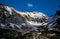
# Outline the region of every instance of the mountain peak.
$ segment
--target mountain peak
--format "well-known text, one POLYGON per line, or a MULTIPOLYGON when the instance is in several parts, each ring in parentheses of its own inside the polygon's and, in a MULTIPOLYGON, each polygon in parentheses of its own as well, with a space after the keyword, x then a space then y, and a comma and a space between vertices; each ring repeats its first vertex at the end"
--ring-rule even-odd
POLYGON ((18 11, 12 7, 9 6, 5 6, 5 5, 0 5, 0 24, 1 24, 1 27, 2 29, 12 29, 12 30, 15 30, 19 32, 25 33, 25 32, 32 31, 32 30, 36 30, 36 28, 37 26, 44 26, 47 25, 47 19, 49 18, 44 14, 40 12, 33 11, 33 12, 21 12, 21 11, 18 11), (36 26, 36 27, 35 26, 36 26))

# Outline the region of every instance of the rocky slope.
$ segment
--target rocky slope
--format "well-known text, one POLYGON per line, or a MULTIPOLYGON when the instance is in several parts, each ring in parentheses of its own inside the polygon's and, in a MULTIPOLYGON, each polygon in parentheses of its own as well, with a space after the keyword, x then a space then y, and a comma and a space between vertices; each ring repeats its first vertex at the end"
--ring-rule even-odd
POLYGON ((47 21, 48 17, 44 14, 40 12, 34 12, 36 11, 30 12, 24 12, 18 11, 11 7, 4 5, 0 5, 0 28, 3 29, 7 29, 8 30, 9 29, 14 30, 18 32, 21 32, 23 34, 27 33, 33 30, 37 31, 38 27, 37 29, 38 26, 43 26, 47 25, 47 21))
MULTIPOLYGON (((0 5, 0 39, 51 39, 49 38, 54 39, 49 36, 51 35, 52 36, 56 34, 56 32, 60 33, 60 20, 59 22, 60 18, 60 11, 57 11, 56 14, 50 17, 49 17, 41 12, 34 11, 32 12, 26 12, 18 11, 12 7, 4 5, 0 5), (48 34, 52 32, 53 30, 53 34, 48 34)), ((59 35, 60 35, 60 34, 59 33, 59 35)), ((54 36, 54 38, 55 38, 55 37, 54 36)), ((57 37, 57 39, 58 39, 58 38, 57 37)))
POLYGON ((60 10, 58 10, 55 15, 54 15, 50 17, 49 16, 48 28, 49 30, 58 29, 60 28, 59 25, 60 27, 60 20, 59 22, 60 18, 60 10))

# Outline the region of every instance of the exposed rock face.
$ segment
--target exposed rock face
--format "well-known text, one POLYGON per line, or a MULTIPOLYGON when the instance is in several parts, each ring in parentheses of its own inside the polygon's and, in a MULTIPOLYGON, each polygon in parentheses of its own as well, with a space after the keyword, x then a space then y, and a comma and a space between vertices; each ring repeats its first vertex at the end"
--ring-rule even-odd
POLYGON ((58 29, 60 28, 60 20, 59 22, 60 18, 60 10, 58 11, 57 11, 55 15, 51 16, 49 20, 48 27, 49 30, 58 29))
POLYGON ((32 11, 34 12, 26 12, 18 11, 15 9, 11 7, 4 5, 0 5, 0 39, 56 39, 54 38, 59 39, 60 39, 59 36, 60 38, 60 33, 59 35, 60 31, 60 11, 57 11, 56 14, 50 17, 49 17, 44 14, 40 12, 32 11))
POLYGON ((40 12, 22 12, 20 11, 20 12, 11 7, 5 5, 0 5, 0 28, 1 30, 0 30, 2 34, 0 36, 1 39, 23 39, 24 38, 24 39, 29 39, 29 38, 31 39, 38 39, 38 37, 36 36, 38 31, 39 31, 37 30, 39 26, 43 26, 43 27, 47 25, 47 19, 49 18, 44 14, 40 12), (31 38, 30 37, 29 38, 27 38, 26 37, 24 38, 24 36, 30 36, 29 34, 28 35, 25 34, 29 33, 32 35, 31 38), (33 32, 31 33, 31 32, 33 32), (14 33, 16 33, 14 34, 14 33), (12 34, 10 35, 10 34, 12 34), (19 37, 19 36, 21 36, 19 37), (4 33, 5 33, 5 34, 4 33), (1 36, 2 35, 2 36, 1 36), (36 38, 35 37, 36 37, 36 38))
POLYGON ((51 35, 55 34, 54 35, 53 37, 52 35, 50 39, 53 39, 51 38, 56 39, 60 39, 60 10, 58 10, 55 15, 51 16, 49 19, 48 26, 48 30, 51 35))

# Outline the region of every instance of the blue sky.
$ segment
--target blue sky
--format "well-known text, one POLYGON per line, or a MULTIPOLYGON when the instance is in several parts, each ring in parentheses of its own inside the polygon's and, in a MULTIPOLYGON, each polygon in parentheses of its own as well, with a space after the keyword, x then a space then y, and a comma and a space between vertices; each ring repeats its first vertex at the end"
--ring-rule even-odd
POLYGON ((60 9, 58 7, 59 4, 60 6, 60 0, 0 0, 0 4, 5 4, 11 6, 20 11, 37 11, 42 12, 48 15, 49 16, 53 15, 54 13, 55 15, 56 10, 60 9))

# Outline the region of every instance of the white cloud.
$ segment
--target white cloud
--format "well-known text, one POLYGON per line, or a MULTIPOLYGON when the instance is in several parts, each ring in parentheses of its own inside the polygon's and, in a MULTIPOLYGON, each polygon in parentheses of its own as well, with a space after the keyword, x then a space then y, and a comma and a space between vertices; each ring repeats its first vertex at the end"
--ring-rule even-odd
POLYGON ((33 4, 29 3, 26 5, 29 7, 33 7, 33 4))

